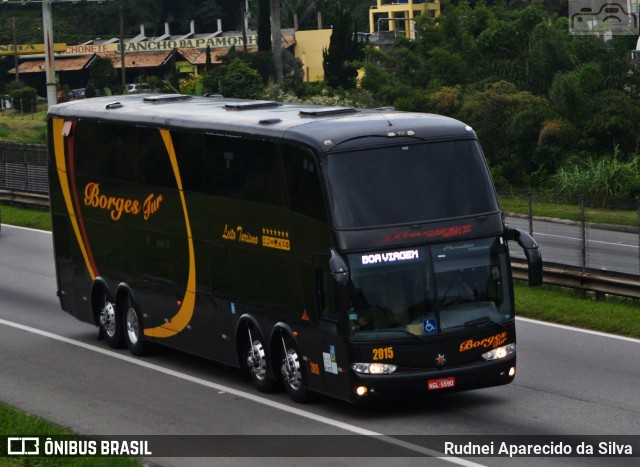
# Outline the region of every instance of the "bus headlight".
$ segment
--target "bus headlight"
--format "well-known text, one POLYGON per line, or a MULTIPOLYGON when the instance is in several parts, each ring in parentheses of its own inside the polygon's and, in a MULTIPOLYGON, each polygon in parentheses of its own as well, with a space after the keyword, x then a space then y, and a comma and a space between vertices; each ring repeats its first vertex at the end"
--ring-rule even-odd
POLYGON ((511 343, 501 347, 499 347, 483 354, 482 355, 483 358, 490 361, 504 358, 514 353, 516 349, 515 343, 511 343))
POLYGON ((390 374, 396 371, 397 367, 398 366, 390 364, 384 363, 353 363, 351 369, 357 373, 377 375, 384 374, 390 374))

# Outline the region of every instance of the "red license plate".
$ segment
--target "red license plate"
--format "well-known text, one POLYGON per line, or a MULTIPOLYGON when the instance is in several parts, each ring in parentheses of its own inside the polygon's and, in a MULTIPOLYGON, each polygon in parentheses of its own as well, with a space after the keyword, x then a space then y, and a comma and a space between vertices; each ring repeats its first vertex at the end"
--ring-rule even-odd
POLYGON ((438 390, 451 388, 455 388, 455 377, 448 377, 444 378, 441 378, 428 380, 428 391, 434 390, 438 390))

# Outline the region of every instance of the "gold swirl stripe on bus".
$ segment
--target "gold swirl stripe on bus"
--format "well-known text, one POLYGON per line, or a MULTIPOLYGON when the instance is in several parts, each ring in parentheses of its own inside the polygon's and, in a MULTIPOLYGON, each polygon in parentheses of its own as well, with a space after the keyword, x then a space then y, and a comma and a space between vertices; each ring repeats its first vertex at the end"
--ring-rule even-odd
POLYGON ((91 254, 88 242, 81 233, 80 225, 80 221, 76 215, 74 207, 75 192, 74 194, 69 185, 69 179, 72 175, 68 169, 65 156, 65 143, 63 131, 65 123, 63 119, 59 118, 54 118, 52 122, 54 145, 57 173, 59 178, 61 189, 69 216, 70 221, 87 268, 91 278, 93 281, 99 274, 97 268, 91 254))
POLYGON ((182 331, 188 324, 192 317, 195 305, 196 274, 195 263, 195 255, 192 235, 188 213, 176 156, 170 133, 168 130, 160 130, 165 145, 168 153, 179 193, 184 215, 188 245, 189 257, 189 270, 186 290, 179 310, 169 322, 157 327, 153 328, 144 329, 144 335, 154 337, 170 337, 182 331))

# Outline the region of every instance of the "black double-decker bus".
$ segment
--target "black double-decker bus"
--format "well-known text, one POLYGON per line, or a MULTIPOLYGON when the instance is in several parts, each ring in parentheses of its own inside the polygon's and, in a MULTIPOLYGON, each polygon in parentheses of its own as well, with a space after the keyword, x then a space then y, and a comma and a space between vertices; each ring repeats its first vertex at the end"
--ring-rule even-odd
POLYGON ((515 240, 526 250, 531 286, 541 283, 542 264, 537 245, 526 232, 506 228, 487 166, 473 129, 458 121, 440 116, 380 109, 357 109, 207 97, 150 94, 86 99, 51 107, 48 114, 51 208, 58 291, 62 309, 83 321, 94 324, 111 347, 128 347, 134 355, 142 355, 151 343, 158 343, 246 370, 259 391, 271 391, 282 383, 294 401, 304 401, 312 391, 350 401, 408 392, 455 391, 511 383, 516 371, 515 315, 508 240, 515 240))

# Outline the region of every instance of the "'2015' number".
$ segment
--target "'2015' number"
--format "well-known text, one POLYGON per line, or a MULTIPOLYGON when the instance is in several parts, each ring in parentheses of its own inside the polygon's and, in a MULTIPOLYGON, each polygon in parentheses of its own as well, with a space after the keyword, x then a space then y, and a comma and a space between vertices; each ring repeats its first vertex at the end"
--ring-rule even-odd
POLYGON ((376 361, 378 360, 393 359, 394 355, 394 352, 393 347, 385 347, 383 348, 373 348, 373 360, 376 361))

